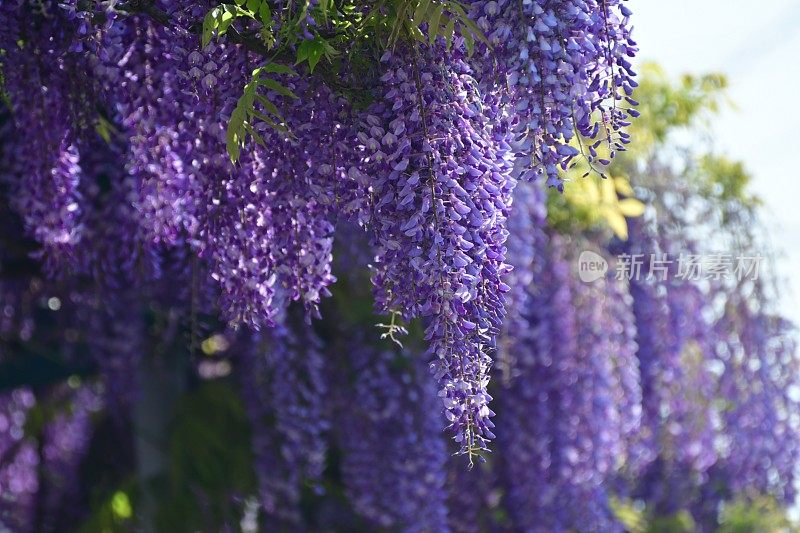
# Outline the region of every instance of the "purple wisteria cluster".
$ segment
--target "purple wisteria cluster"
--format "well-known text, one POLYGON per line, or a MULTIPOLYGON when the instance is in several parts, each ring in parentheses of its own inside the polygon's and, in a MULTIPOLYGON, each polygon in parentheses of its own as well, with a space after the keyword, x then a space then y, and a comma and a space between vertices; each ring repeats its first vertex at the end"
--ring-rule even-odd
POLYGON ((81 492, 79 471, 88 449, 92 434, 90 430, 91 418, 103 405, 98 393, 89 386, 74 391, 69 387, 61 387, 47 392, 21 388, 6 394, 0 414, 0 457, 2 461, 0 472, 0 524, 16 531, 42 530, 53 531, 58 525, 80 519, 85 510, 79 503, 81 492), (31 420, 40 420, 46 416, 48 424, 32 429, 31 420), (32 432, 38 432, 33 439, 32 432))
POLYGON ((385 98, 367 117, 360 138, 364 144, 366 172, 377 177, 372 186, 375 201, 371 222, 374 234, 376 303, 386 313, 400 313, 405 319, 421 316, 430 318, 425 332, 435 358, 432 364, 447 415, 462 451, 471 455, 486 448, 486 442, 493 437, 487 387, 494 340, 504 314, 502 294, 509 289, 501 279, 510 268, 504 263, 506 231, 504 227, 515 181, 511 175, 510 148, 503 138, 496 138, 481 109, 481 101, 465 63, 448 64, 410 53, 387 53, 383 60, 387 70, 380 79, 386 88, 385 98))
POLYGON ((789 474, 796 467, 800 451, 797 438, 798 421, 796 414, 800 400, 796 354, 796 342, 790 334, 793 326, 780 317, 755 311, 741 300, 732 299, 726 316, 719 324, 718 335, 729 340, 717 344, 719 360, 726 366, 720 378, 720 387, 725 397, 737 399, 722 417, 725 439, 723 448, 720 453, 723 459, 721 468, 711 476, 719 483, 728 485, 732 492, 756 491, 775 494, 783 501, 793 501, 796 496, 796 489, 789 474))
POLYGON ((437 411, 436 391, 421 360, 406 353, 396 353, 361 342, 351 348, 350 362, 354 376, 352 385, 339 392, 340 413, 337 418, 337 441, 343 452, 343 479, 355 511, 381 527, 401 531, 449 531, 445 467, 448 459, 446 441, 439 436, 441 425, 437 411))
POLYGON ((21 528, 32 521, 33 506, 38 488, 38 480, 36 474, 38 463, 35 444, 24 440, 24 425, 27 418, 27 413, 36 403, 35 397, 30 390, 19 389, 6 394, 2 402, 2 412, 0 412, 0 452, 6 459, 0 472, 0 519, 7 527, 21 528))
POLYGON ((3 165, 3 175, 13 193, 15 207, 25 219, 27 227, 43 246, 42 252, 47 260, 68 256, 72 248, 81 238, 81 201, 80 186, 83 174, 81 166, 80 134, 87 126, 86 99, 90 92, 84 77, 78 74, 88 69, 86 58, 76 54, 65 54, 74 35, 72 26, 65 22, 57 3, 42 3, 40 17, 30 17, 14 3, 4 3, 0 8, 0 19, 3 23, 0 38, 5 55, 3 62, 4 90, 9 101, 26 103, 15 108, 14 119, 19 128, 16 135, 24 149, 6 150, 3 165))
MULTIPOLYGON (((629 220, 626 243, 594 231, 571 233, 548 222, 548 187, 562 188, 561 174, 583 157, 598 174, 630 141, 625 129, 636 115, 629 10, 621 0, 489 0, 465 6, 485 42, 456 21, 461 4, 399 0, 369 10, 353 5, 248 1, 222 8, 220 19, 205 18, 213 4, 203 1, 67 2, 0 0, 0 365, 16 370, 0 376, 0 529, 52 531, 60 520, 75 521, 86 506, 79 481, 100 410, 112 414, 116 433, 136 431, 145 368, 178 369, 174 396, 213 375, 236 389, 252 429, 250 447, 257 485, 226 496, 223 507, 239 510, 256 499, 262 524, 280 530, 330 530, 343 521, 399 531, 618 531, 614 502, 640 500, 652 514, 669 515, 688 508, 701 531, 716 519, 721 503, 758 492, 785 503, 794 498, 795 467, 800 451, 800 385, 791 326, 770 310, 768 286, 650 279, 581 281, 573 269, 581 249, 612 259, 613 251, 642 254, 699 248, 668 204, 661 219, 629 220), (337 30, 370 25, 369 38, 343 39, 337 30), (497 421, 499 454, 488 454, 497 421), (437 18, 420 21, 430 3, 437 18)), ((195 485, 199 500, 215 493, 195 485)), ((126 514, 124 497, 113 512, 126 514)))
POLYGON ((242 339, 237 372, 247 413, 253 428, 253 449, 259 487, 258 498, 271 523, 297 528, 301 520, 299 512, 301 483, 316 483, 324 470, 327 445, 323 435, 329 430, 328 390, 320 341, 308 324, 283 319, 264 339, 259 336, 242 339))
POLYGON ((623 130, 638 113, 633 107, 638 103, 631 96, 637 85, 630 61, 637 51, 636 44, 631 38, 629 23, 630 10, 619 0, 565 0, 538 2, 518 2, 511 0, 492 0, 473 3, 473 16, 493 47, 479 54, 479 69, 485 75, 486 91, 499 91, 510 107, 515 137, 515 147, 526 176, 546 176, 548 185, 562 187, 558 170, 566 170, 577 155, 582 155, 591 162, 607 165, 616 152, 624 151, 630 136, 623 130))
POLYGON ((596 530, 609 531, 619 529, 609 507, 609 488, 620 467, 633 452, 640 425, 641 399, 632 314, 623 304, 629 299, 626 288, 611 278, 590 286, 580 282, 572 271, 571 245, 556 235, 546 235, 539 225, 540 239, 532 263, 537 265, 534 280, 526 285, 529 295, 520 315, 526 326, 509 330, 503 348, 516 355, 500 399, 499 415, 510 432, 502 438, 501 467, 506 470, 507 502, 513 524, 517 530, 543 531, 566 530, 584 527, 590 522, 596 530), (619 299, 623 303, 622 313, 611 313, 612 309, 619 310, 619 299))
MULTIPOLYGON (((494 343, 504 313, 506 220, 516 179, 546 173, 550 185, 556 184, 556 166, 564 167, 577 153, 575 132, 620 146, 627 142, 624 96, 635 85, 627 58, 636 50, 628 31, 628 10, 615 1, 523 4, 521 15, 512 4, 475 3, 475 17, 497 51, 481 47, 470 57, 460 29, 448 44, 435 37, 429 47, 412 40, 394 45, 372 69, 377 87, 368 94, 372 106, 355 106, 341 83, 303 68, 299 75, 269 63, 300 39, 312 39, 333 27, 314 2, 291 24, 284 17, 295 8, 276 4, 260 33, 285 42, 254 41, 247 22, 201 46, 199 29, 209 7, 201 2, 165 2, 120 5, 17 1, 4 3, 2 35, 4 89, 18 142, 5 152, 4 178, 30 233, 41 243, 44 256, 110 285, 149 282, 160 277, 161 257, 175 250, 197 256, 192 272, 202 286, 211 278, 218 284, 219 307, 230 322, 255 327, 270 326, 290 301, 299 300, 315 316, 321 298, 329 294, 334 227, 341 220, 357 221, 373 236, 375 300, 383 312, 425 317, 442 398, 455 434, 465 453, 481 451, 492 437, 487 385, 494 343), (231 136, 229 125, 244 118, 249 144, 231 136), (267 82, 252 77, 260 66, 273 74, 267 82), (234 164, 228 156, 233 144, 239 157, 234 164), (257 104, 251 109, 241 108, 246 97, 257 104), (296 23, 297 37, 285 33, 296 23), (256 83, 255 92, 241 92, 256 83)), ((364 68, 356 63, 338 67, 345 83, 364 68)))
MULTIPOLYGON (((639 478, 631 487, 633 496, 646 500, 654 513, 670 517, 683 510, 691 513, 700 531, 712 530, 722 501, 768 493, 782 503, 793 499, 800 418, 792 415, 798 407, 794 332, 788 322, 774 313, 764 281, 688 280, 667 277, 630 280, 640 371, 642 422, 639 434, 638 459, 628 470, 639 478)), ((677 248, 700 254, 704 247, 698 236, 704 226, 717 215, 714 205, 693 197, 684 185, 678 184, 675 195, 665 197, 659 216, 629 222, 630 239, 621 246, 622 250, 646 254, 673 253, 677 248), (670 202, 686 203, 695 201, 694 209, 669 209, 670 202)), ((739 214, 727 222, 726 230, 735 234, 740 246, 753 246, 753 220, 743 229, 739 214)))
MULTIPOLYGON (((141 26, 125 26, 118 57, 112 57, 102 72, 124 79, 123 86, 110 88, 121 95, 114 99, 124 124, 132 129, 130 170, 140 183, 135 204, 144 218, 150 241, 172 246, 187 245, 207 262, 203 265, 222 288, 220 305, 230 320, 255 326, 271 324, 283 301, 302 299, 312 310, 333 280, 329 273, 336 192, 347 185, 337 172, 346 160, 340 155, 344 129, 339 122, 347 103, 313 80, 300 80, 289 84, 301 100, 285 102, 290 137, 262 127, 264 150, 259 146, 234 166, 224 150, 226 122, 233 112, 246 80, 247 55, 228 43, 212 44, 200 51, 196 36, 182 27, 164 28, 143 19, 141 26), (120 64, 131 65, 130 72, 119 71, 120 64)), ((195 20, 203 11, 197 6, 178 11, 177 22, 195 20)))

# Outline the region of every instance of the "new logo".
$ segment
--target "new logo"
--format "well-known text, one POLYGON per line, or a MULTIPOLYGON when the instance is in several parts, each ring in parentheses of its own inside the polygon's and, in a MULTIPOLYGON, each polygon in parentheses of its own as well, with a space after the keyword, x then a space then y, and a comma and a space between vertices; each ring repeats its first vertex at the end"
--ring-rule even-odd
POLYGON ((578 259, 578 275, 581 281, 588 283, 593 282, 603 277, 608 270, 608 263, 605 258, 595 252, 588 250, 583 250, 578 259))

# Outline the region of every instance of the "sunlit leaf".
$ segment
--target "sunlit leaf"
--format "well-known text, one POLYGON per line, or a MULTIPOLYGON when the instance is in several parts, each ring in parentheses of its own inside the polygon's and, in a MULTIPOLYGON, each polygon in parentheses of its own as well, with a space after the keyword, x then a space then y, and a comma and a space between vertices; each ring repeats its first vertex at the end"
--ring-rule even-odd
POLYGON ((289 89, 272 79, 267 78, 258 80, 258 84, 262 85, 284 96, 294 99, 300 98, 293 92, 289 89))
POLYGON ((607 206, 603 211, 604 217, 609 226, 616 236, 623 240, 627 240, 628 236, 628 231, 627 222, 624 216, 617 210, 612 207, 607 206))
POLYGON ((413 15, 413 19, 417 26, 421 25, 424 22, 425 18, 424 18, 430 4, 430 0, 420 0, 413 15))
POLYGON ((615 187, 618 193, 623 195, 627 197, 634 197, 634 192, 629 182, 626 178, 618 177, 614 179, 615 187))
POLYGON ((617 195, 615 185, 613 180, 607 178, 605 179, 601 179, 599 185, 601 193, 601 199, 602 203, 607 204, 612 204, 617 202, 617 195))
POLYGON ((633 198, 625 198, 627 199, 620 200, 618 205, 621 213, 627 217, 638 217, 642 215, 645 210, 645 204, 633 198))
POLYGON ((430 18, 428 21, 428 35, 429 41, 432 45, 434 43, 438 34, 439 22, 442 15, 443 7, 441 4, 438 4, 432 9, 430 18))

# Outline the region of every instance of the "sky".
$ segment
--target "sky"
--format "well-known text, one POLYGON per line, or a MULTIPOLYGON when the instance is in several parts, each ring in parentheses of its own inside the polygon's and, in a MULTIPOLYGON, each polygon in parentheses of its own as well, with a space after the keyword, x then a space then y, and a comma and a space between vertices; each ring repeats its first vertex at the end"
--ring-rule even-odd
POLYGON ((766 268, 774 268, 780 278, 781 310, 800 326, 800 36, 800 0, 630 0, 628 5, 633 12, 634 38, 640 46, 639 60, 654 60, 663 66, 669 74, 676 77, 684 73, 699 74, 717 72, 728 75, 730 86, 728 95, 737 108, 724 111, 711 125, 715 148, 735 160, 743 161, 753 176, 752 190, 765 201, 763 215, 769 229, 771 245, 778 255, 764 258, 766 268))

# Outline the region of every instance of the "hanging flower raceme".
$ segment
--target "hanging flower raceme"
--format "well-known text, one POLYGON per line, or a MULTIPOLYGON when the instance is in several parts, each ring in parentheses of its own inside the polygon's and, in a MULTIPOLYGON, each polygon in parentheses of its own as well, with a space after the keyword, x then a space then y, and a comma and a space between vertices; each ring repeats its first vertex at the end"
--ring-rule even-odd
MULTIPOLYGON (((225 154, 220 152, 218 143, 224 134, 224 126, 212 113, 211 107, 197 98, 190 83, 181 73, 190 68, 184 61, 188 54, 180 45, 197 47, 196 38, 143 19, 134 24, 130 21, 120 22, 115 40, 106 48, 107 56, 98 69, 109 85, 109 99, 128 146, 126 169, 139 184, 134 196, 136 208, 144 222, 148 240, 171 246, 182 244, 183 240, 195 236, 198 231, 198 211, 200 202, 205 200, 202 193, 202 172, 215 163, 225 161, 225 154)), ((232 68, 230 76, 234 82, 241 80, 232 68)), ((227 98, 236 98, 231 86, 227 98)), ((226 104, 224 98, 218 106, 226 104)))
MULTIPOLYGON (((611 350, 609 361, 612 369, 614 386, 610 392, 610 407, 619 439, 614 442, 618 447, 614 452, 619 462, 624 461, 626 470, 637 472, 646 453, 641 438, 643 402, 643 395, 636 340, 636 320, 632 309, 633 301, 629 284, 609 274, 601 291, 603 302, 597 322, 601 324, 599 332, 603 337, 599 344, 600 348, 611 350)), ((587 300, 585 305, 592 306, 591 300, 587 300)))
POLYGON ((101 398, 91 386, 86 385, 74 391, 70 390, 57 391, 47 400, 61 405, 68 404, 69 408, 56 415, 42 431, 39 444, 44 471, 48 473, 40 478, 39 494, 48 496, 43 503, 47 509, 37 509, 41 523, 36 525, 43 530, 57 529, 62 523, 77 522, 84 518, 85 509, 82 505, 81 483, 80 470, 89 448, 92 435, 92 418, 102 407, 101 398), (50 523, 42 517, 50 517, 50 523))
POLYGON ((91 386, 83 386, 75 390, 61 385, 45 393, 22 388, 4 392, 0 397, 0 452, 4 460, 0 468, 0 523, 19 531, 54 530, 64 523, 74 523, 84 519, 86 510, 81 499, 79 471, 92 437, 92 418, 102 406, 99 396, 91 386), (54 414, 43 423, 33 423, 31 417, 38 415, 36 409, 48 409, 54 414))
POLYGON ((713 401, 717 378, 713 371, 713 325, 709 317, 709 298, 696 282, 677 278, 674 263, 667 273, 660 272, 650 275, 651 263, 658 260, 664 252, 673 250, 672 235, 663 228, 658 237, 654 236, 655 227, 640 221, 632 225, 631 236, 625 247, 626 252, 642 258, 641 273, 636 266, 631 273, 630 285, 637 332, 638 356, 643 397, 642 431, 643 455, 640 459, 642 470, 636 491, 660 513, 670 514, 688 506, 696 496, 693 492, 706 478, 708 471, 717 461, 718 453, 715 443, 719 436, 720 419, 713 401))
POLYGON ((794 501, 796 490, 794 485, 799 449, 800 421, 800 386, 793 326, 777 316, 771 316, 766 308, 769 303, 759 282, 749 292, 745 286, 738 286, 727 303, 725 313, 715 327, 718 337, 715 350, 723 369, 720 379, 720 395, 729 407, 722 412, 724 441, 718 468, 711 480, 739 495, 755 490, 763 494, 771 494, 783 502, 794 501))
POLYGON ((108 89, 124 126, 130 130, 129 169, 139 183, 136 206, 146 222, 150 240, 172 246, 188 245, 209 263, 211 274, 222 287, 221 307, 229 321, 254 326, 271 325, 276 315, 290 300, 301 300, 313 314, 321 297, 328 294, 327 286, 335 280, 330 271, 333 224, 339 212, 346 212, 354 191, 360 191, 344 169, 353 168, 353 150, 347 146, 349 107, 344 99, 336 95, 317 79, 282 75, 279 82, 289 91, 265 90, 258 98, 278 104, 288 132, 273 130, 263 122, 254 125, 253 135, 263 146, 252 144, 235 165, 226 153, 226 126, 239 109, 242 88, 251 80, 248 64, 257 65, 263 60, 241 46, 222 39, 201 49, 198 36, 189 31, 190 23, 203 15, 203 8, 191 5, 175 9, 172 26, 163 27, 145 19, 140 24, 120 23, 109 58, 103 70, 121 86, 108 89))
POLYGON ((35 444, 25 439, 25 425, 28 414, 36 405, 36 398, 30 390, 21 388, 3 393, 0 397, 0 418, 4 422, 2 431, 0 431, 0 454, 5 458, 0 468, 0 520, 5 526, 23 530, 30 528, 32 523, 38 484, 37 468, 39 463, 35 444))
MULTIPOLYGON (((88 354, 91 361, 76 361, 77 364, 95 364, 103 384, 103 398, 106 410, 122 421, 126 420, 135 401, 139 399, 140 386, 138 369, 147 353, 148 347, 144 341, 146 328, 142 310, 135 299, 129 295, 103 299, 96 293, 72 297, 77 317, 75 326, 85 332, 86 342, 89 347, 88 354)), ((76 359, 86 356, 81 352, 76 359)))
POLYGON ((508 260, 513 269, 506 279, 510 289, 507 295, 507 313, 505 318, 497 356, 498 362, 497 367, 505 384, 517 375, 516 359, 518 354, 515 348, 527 335, 529 314, 533 293, 537 290, 532 286, 542 276, 542 270, 546 264, 544 252, 548 240, 545 232, 546 224, 546 209, 544 189, 541 185, 522 182, 515 187, 511 212, 508 218, 507 227, 509 233, 508 244, 508 260))
POLYGON ((292 300, 301 300, 313 314, 321 298, 330 294, 327 287, 335 281, 331 269, 334 224, 341 201, 346 201, 348 180, 341 169, 347 162, 342 141, 343 129, 339 122, 347 111, 343 101, 324 87, 314 88, 313 81, 286 82, 302 98, 295 104, 290 104, 287 122, 291 136, 269 130, 261 132, 267 147, 255 149, 252 156, 246 156, 230 177, 222 177, 217 184, 210 184, 210 205, 202 218, 206 223, 201 232, 204 238, 203 253, 213 257, 213 275, 223 285, 225 306, 233 318, 256 326, 269 322, 278 310, 292 300))
POLYGON ((526 170, 523 176, 529 179, 539 175, 546 176, 548 185, 562 187, 559 171, 567 169, 574 158, 582 153, 590 163, 598 162, 605 166, 629 141, 629 135, 623 129, 637 112, 629 107, 637 104, 630 96, 636 84, 630 60, 637 50, 631 38, 628 19, 630 12, 621 0, 538 0, 527 2, 508 0, 492 0, 473 3, 472 14, 492 45, 477 53, 476 60, 482 84, 504 95, 517 137, 515 147, 526 170), (601 145, 607 146, 607 153, 597 153, 601 145), (589 140, 586 147, 580 140, 581 136, 589 140))
POLYGON ((612 314, 617 298, 628 299, 624 285, 611 278, 603 278, 590 284, 578 281, 572 271, 573 255, 561 236, 544 237, 541 229, 534 245, 535 256, 520 258, 535 265, 524 310, 515 311, 527 324, 509 331, 502 348, 516 354, 513 369, 500 397, 500 411, 509 432, 502 441, 502 482, 507 488, 507 505, 516 529, 536 531, 582 528, 606 531, 618 529, 609 508, 610 482, 627 456, 638 429, 641 408, 631 314, 629 310, 620 315, 612 314))
POLYGON ((680 461, 685 461, 701 472, 711 466, 717 458, 713 443, 718 421, 706 401, 699 404, 684 401, 687 394, 702 394, 707 398, 711 397, 710 389, 714 381, 704 364, 703 337, 677 334, 674 328, 680 324, 684 327, 703 319, 701 315, 703 304, 696 300, 682 300, 681 288, 673 287, 666 297, 656 294, 654 287, 643 287, 634 283, 631 292, 633 296, 637 330, 638 356, 642 374, 643 405, 646 434, 654 451, 670 449, 680 461))
POLYGON ((316 482, 324 469, 327 445, 323 435, 328 429, 326 402, 327 389, 321 343, 309 325, 300 320, 283 321, 283 316, 282 321, 262 338, 252 337, 243 342, 239 371, 243 401, 254 432, 253 444, 259 487, 259 499, 267 516, 267 524, 273 526, 298 527, 301 521, 299 508, 301 483, 305 481, 316 482))
POLYGON ((339 394, 340 412, 338 438, 342 453, 342 470, 346 489, 356 511, 380 527, 407 532, 448 531, 445 483, 445 466, 448 459, 445 440, 441 438, 441 419, 437 412, 436 390, 420 359, 373 347, 361 341, 348 350, 354 381, 349 388, 343 387, 339 394))
POLYGON ((162 259, 159 253, 161 249, 148 238, 145 224, 135 207, 140 184, 136 175, 128 173, 120 162, 126 152, 119 142, 108 143, 97 134, 94 139, 81 143, 85 175, 80 190, 86 208, 83 218, 83 240, 73 248, 77 272, 90 277, 101 287, 111 290, 123 290, 132 286, 143 287, 146 283, 161 278, 162 259))
POLYGON ((14 194, 14 205, 24 218, 27 229, 43 246, 43 256, 52 271, 60 267, 70 267, 69 254, 81 237, 83 209, 79 189, 83 174, 78 147, 79 138, 91 125, 91 83, 81 74, 89 68, 85 56, 71 50, 77 38, 76 26, 55 3, 42 2, 37 9, 26 10, 12 2, 0 4, 0 47, 4 52, 2 57, 3 87, 16 129, 6 148, 0 177, 9 184, 14 194))
POLYGON ((427 317, 426 335, 435 356, 433 365, 447 417, 464 454, 477 454, 493 436, 487 385, 495 336, 503 316, 503 294, 507 289, 501 278, 510 269, 504 262, 506 232, 504 225, 515 181, 510 177, 509 148, 503 139, 496 139, 481 109, 481 100, 467 66, 462 61, 434 59, 435 52, 404 51, 384 54, 383 98, 366 117, 359 138, 363 146, 366 173, 373 176, 374 207, 371 221, 376 258, 374 281, 377 306, 382 312, 427 317))

